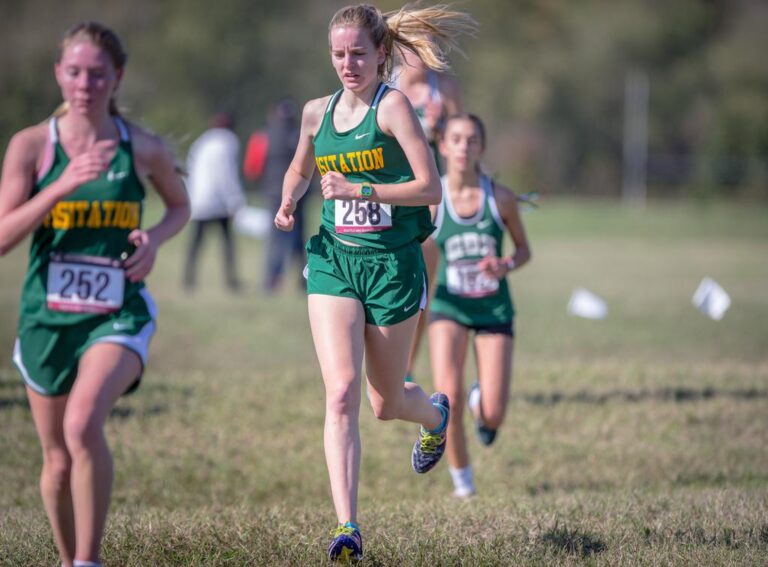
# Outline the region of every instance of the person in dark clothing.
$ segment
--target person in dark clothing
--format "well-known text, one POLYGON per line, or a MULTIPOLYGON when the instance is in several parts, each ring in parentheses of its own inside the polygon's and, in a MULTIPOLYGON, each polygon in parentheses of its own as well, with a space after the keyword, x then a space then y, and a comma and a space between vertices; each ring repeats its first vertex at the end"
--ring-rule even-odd
MULTIPOLYGON (((267 204, 272 214, 276 214, 281 204, 283 177, 291 162, 299 136, 299 126, 296 103, 291 98, 283 98, 274 106, 268 118, 267 132, 268 142, 267 157, 261 184, 267 204)), ((270 293, 275 291, 280 287, 287 262, 293 257, 302 269, 305 264, 303 200, 299 205, 294 213, 295 227, 292 232, 285 232, 272 227, 267 243, 264 289, 270 293)), ((304 287, 304 278, 300 276, 300 284, 304 287)))

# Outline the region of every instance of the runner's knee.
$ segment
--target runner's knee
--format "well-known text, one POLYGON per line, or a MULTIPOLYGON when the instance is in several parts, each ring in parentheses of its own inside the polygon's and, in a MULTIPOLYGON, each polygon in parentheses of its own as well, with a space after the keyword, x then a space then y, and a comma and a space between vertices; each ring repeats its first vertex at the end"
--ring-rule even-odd
POLYGON ((92 416, 87 415, 79 412, 68 412, 64 421, 64 433, 67 446, 73 457, 83 451, 89 451, 98 446, 103 440, 102 424, 92 416))
POLYGON ((344 381, 344 383, 326 387, 326 412, 339 415, 348 415, 354 412, 359 408, 360 400, 360 394, 359 383, 356 381, 344 381))
POLYGON ((43 474, 45 481, 53 485, 55 490, 59 491, 69 484, 71 465, 71 458, 66 447, 58 447, 45 449, 43 452, 43 474))
POLYGON ((374 414, 377 419, 385 421, 396 419, 399 417, 400 413, 402 400, 388 400, 380 397, 374 398, 372 396, 371 404, 374 414))

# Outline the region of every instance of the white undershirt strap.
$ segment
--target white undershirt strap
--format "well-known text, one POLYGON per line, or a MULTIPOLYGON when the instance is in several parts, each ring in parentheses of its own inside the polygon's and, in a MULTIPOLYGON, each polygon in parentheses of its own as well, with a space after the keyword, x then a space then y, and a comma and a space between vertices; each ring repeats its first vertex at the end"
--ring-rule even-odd
POLYGON ((57 122, 57 117, 53 117, 49 120, 48 127, 48 136, 46 141, 42 160, 39 168, 37 172, 37 181, 40 182, 48 173, 53 165, 55 153, 55 146, 58 141, 57 122))
POLYGON ((49 124, 49 139, 52 144, 58 143, 58 137, 57 124, 58 118, 54 116, 50 119, 49 124))

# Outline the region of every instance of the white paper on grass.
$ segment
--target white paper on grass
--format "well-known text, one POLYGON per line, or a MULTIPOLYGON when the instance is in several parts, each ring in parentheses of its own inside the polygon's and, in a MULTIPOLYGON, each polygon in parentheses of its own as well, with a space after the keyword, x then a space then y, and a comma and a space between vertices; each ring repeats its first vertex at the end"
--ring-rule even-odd
POLYGON ((721 320, 725 313, 731 305, 731 301, 730 297, 727 293, 716 281, 706 276, 701 282, 693 295, 692 300, 694 306, 707 316, 714 320, 721 320))
POLYGON ((237 212, 234 217, 233 222, 234 229, 241 234, 255 238, 265 238, 269 233, 272 226, 273 217, 267 209, 248 206, 243 206, 237 212))
POLYGON ((586 289, 582 288, 573 289, 567 308, 569 314, 580 317, 590 319, 604 319, 608 313, 608 308, 606 302, 600 297, 586 289))

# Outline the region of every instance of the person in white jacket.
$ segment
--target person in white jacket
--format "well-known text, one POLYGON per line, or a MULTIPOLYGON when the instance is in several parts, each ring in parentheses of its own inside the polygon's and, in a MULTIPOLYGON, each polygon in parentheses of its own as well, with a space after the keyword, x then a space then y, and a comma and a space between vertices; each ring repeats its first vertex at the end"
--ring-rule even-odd
POLYGON ((225 113, 218 113, 211 118, 211 128, 204 132, 190 147, 187 160, 188 175, 187 186, 191 204, 192 232, 185 265, 183 285, 186 289, 191 290, 196 286, 196 266, 204 234, 210 226, 219 226, 223 234, 225 282, 230 290, 238 290, 239 284, 236 273, 232 227, 232 219, 239 208, 246 204, 239 171, 240 157, 240 143, 233 130, 233 117, 225 113))

